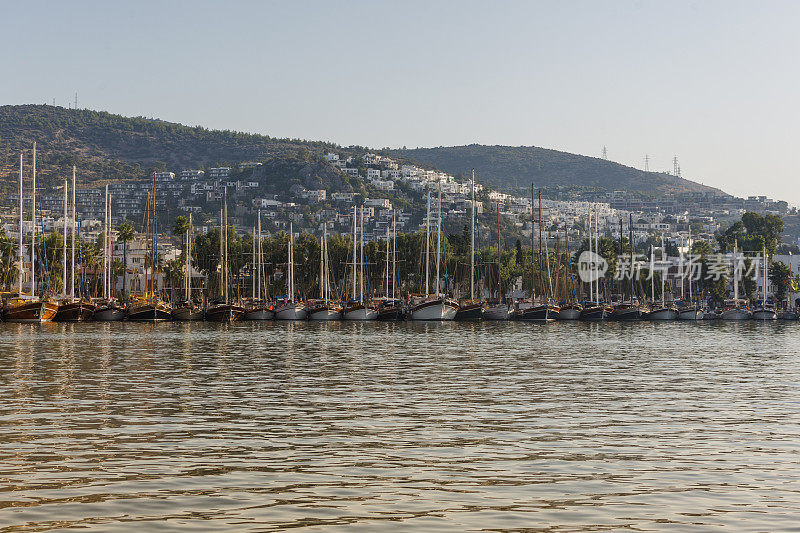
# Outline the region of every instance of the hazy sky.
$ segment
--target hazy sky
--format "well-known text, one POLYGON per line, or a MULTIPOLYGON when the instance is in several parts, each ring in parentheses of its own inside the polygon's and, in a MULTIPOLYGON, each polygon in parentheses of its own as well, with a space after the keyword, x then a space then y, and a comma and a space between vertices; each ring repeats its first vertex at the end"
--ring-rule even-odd
POLYGON ((227 2, 3 2, 0 104, 55 102, 65 107, 77 90, 79 106, 128 115, 144 115, 187 124, 380 147, 457 145, 468 143, 534 145, 597 156, 606 145, 610 159, 641 168, 648 153, 651 170, 672 170, 672 157, 677 154, 684 176, 740 195, 767 194, 800 205, 795 152, 800 126, 800 53, 800 2, 673 1, 499 2, 227 2))

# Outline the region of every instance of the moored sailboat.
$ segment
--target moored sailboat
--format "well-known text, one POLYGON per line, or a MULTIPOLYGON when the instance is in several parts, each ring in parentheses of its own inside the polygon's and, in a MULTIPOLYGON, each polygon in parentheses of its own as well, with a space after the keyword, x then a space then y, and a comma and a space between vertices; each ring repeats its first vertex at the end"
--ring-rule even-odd
POLYGON ((289 320, 294 321, 307 319, 308 313, 305 304, 301 301, 295 300, 294 271, 294 251, 293 228, 292 222, 290 220, 289 227, 288 253, 287 270, 287 295, 279 299, 274 308, 275 314, 275 318, 279 320, 289 320))

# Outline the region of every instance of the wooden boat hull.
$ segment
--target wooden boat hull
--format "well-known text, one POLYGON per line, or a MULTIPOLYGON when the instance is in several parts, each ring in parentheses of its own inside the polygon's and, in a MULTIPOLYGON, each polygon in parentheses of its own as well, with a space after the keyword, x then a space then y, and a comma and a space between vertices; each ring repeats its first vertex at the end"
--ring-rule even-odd
POLYGON ((206 320, 217 322, 231 322, 241 320, 245 313, 244 307, 233 304, 218 304, 210 307, 206 310, 205 315, 206 320))
POLYGON ((423 302, 411 308, 411 320, 418 321, 449 321, 454 319, 458 309, 458 304, 454 301, 442 298, 423 302))
POLYGON ((707 321, 715 320, 719 320, 722 318, 721 313, 718 312, 714 310, 707 310, 709 311, 704 311, 703 318, 703 320, 709 320, 707 321))
POLYGON ((481 320, 484 318, 485 310, 483 303, 472 303, 459 306, 454 319, 458 321, 472 321, 481 320))
POLYGON ((95 310, 93 316, 93 321, 119 321, 125 319, 125 310, 119 307, 113 306, 98 306, 95 310))
POLYGON ((280 320, 291 320, 295 321, 300 320, 305 320, 308 314, 303 304, 299 303, 290 303, 275 307, 275 319, 280 320))
POLYGON ((97 307, 93 304, 88 302, 70 302, 59 305, 54 320, 60 322, 79 322, 92 320, 97 307))
POLYGON ((403 310, 400 306, 388 306, 378 310, 378 320, 383 321, 396 321, 403 320, 405 317, 403 310))
POLYGON ((181 307, 173 308, 171 314, 172 320, 181 321, 196 321, 203 320, 204 316, 204 312, 201 308, 193 306, 183 306, 181 307))
POLYGON ((503 305, 498 305, 489 307, 485 310, 483 316, 484 320, 497 321, 501 321, 510 319, 511 314, 511 310, 509 306, 505 304, 501 304, 503 305))
POLYGON ((777 318, 778 320, 787 321, 797 321, 799 317, 797 312, 793 311, 782 311, 778 313, 777 318))
POLYGON ((377 310, 371 307, 358 304, 345 308, 343 315, 343 319, 353 321, 368 321, 377 320, 378 314, 377 310))
POLYGON ((341 309, 336 306, 320 305, 321 306, 316 306, 307 310, 309 320, 322 321, 335 321, 341 319, 341 309))
POLYGON ((153 322, 171 320, 171 311, 169 307, 161 302, 158 303, 149 303, 135 306, 129 309, 127 317, 128 321, 153 322))
POLYGON ((637 306, 626 305, 617 307, 612 311, 610 319, 616 321, 636 321, 641 320, 642 316, 641 309, 637 306))
POLYGON ((518 320, 527 321, 545 322, 554 321, 558 316, 560 312, 560 307, 553 305, 546 304, 542 305, 537 305, 521 310, 518 316, 518 320))
POLYGON ((728 309, 722 312, 721 319, 731 321, 741 321, 750 320, 752 317, 752 313, 746 309, 737 308, 735 309, 728 309))
POLYGON ((585 307, 581 312, 580 316, 580 320, 585 321, 604 321, 609 319, 611 314, 611 310, 605 306, 592 306, 590 307, 585 307))
POLYGON ((758 308, 754 310, 752 314, 752 319, 755 320, 768 321, 777 319, 777 312, 773 309, 758 308))
POLYGON ((4 314, 4 320, 10 322, 36 323, 49 322, 54 319, 58 310, 58 306, 55 302, 44 300, 46 301, 36 301, 25 303, 8 308, 4 314))
POLYGON ((245 311, 244 316, 244 320, 255 321, 272 321, 275 317, 275 312, 271 309, 264 307, 260 307, 258 308, 250 309, 245 311))

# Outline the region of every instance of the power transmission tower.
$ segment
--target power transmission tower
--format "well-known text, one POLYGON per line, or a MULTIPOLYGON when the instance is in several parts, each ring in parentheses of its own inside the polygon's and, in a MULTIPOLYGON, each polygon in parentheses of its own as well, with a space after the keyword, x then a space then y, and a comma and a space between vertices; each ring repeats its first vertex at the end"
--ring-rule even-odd
POLYGON ((646 154, 644 159, 645 163, 645 171, 648 172, 649 172, 649 156, 650 155, 646 154))
POLYGON ((602 157, 605 161, 606 160, 608 159, 607 154, 607 149, 605 145, 604 145, 602 149, 602 157))
POLYGON ((673 161, 673 175, 677 177, 680 176, 680 167, 679 165, 677 156, 674 156, 673 161))

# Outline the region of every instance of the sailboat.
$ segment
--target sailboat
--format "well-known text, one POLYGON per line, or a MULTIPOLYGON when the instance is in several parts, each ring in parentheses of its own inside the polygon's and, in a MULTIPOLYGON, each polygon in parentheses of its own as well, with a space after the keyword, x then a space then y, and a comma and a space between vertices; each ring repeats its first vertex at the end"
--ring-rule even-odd
POLYGON ((764 246, 763 255, 763 268, 761 274, 762 274, 763 296, 761 300, 754 310, 752 316, 754 320, 777 320, 777 310, 774 302, 768 298, 768 258, 766 252, 766 246, 764 246))
POLYGON ((183 284, 183 299, 175 303, 172 310, 172 319, 179 321, 191 321, 202 320, 204 317, 204 309, 193 299, 192 292, 192 260, 191 262, 193 228, 191 212, 189 215, 189 224, 185 234, 185 257, 183 284))
POLYGON ((691 225, 689 224, 687 245, 688 251, 688 275, 684 272, 681 273, 681 285, 682 299, 681 304, 678 308, 678 320, 703 320, 705 315, 704 311, 699 302, 694 300, 692 292, 694 272, 692 246, 691 225), (685 285, 688 285, 688 300, 684 299, 685 285))
POLYGON ((230 271, 228 257, 229 251, 228 240, 227 207, 227 189, 226 187, 224 205, 220 212, 220 255, 221 261, 220 268, 220 278, 221 296, 206 309, 205 318, 210 321, 221 322, 230 322, 240 320, 243 316, 245 312, 245 308, 241 305, 237 303, 233 303, 230 293, 230 271))
MULTIPOLYGON (((126 313, 124 307, 120 305, 115 296, 116 280, 113 267, 113 255, 111 251, 111 234, 113 230, 111 204, 111 197, 108 192, 108 186, 106 186, 106 218, 104 236, 104 245, 103 256, 105 272, 104 279, 104 291, 103 298, 95 303, 92 319, 99 321, 118 321, 124 319, 126 313)), ((73 227, 75 218, 73 215, 73 227)))
MULTIPOLYGON (((599 278, 589 282, 590 296, 590 301, 584 304, 580 316, 580 320, 589 321, 604 321, 610 318, 613 309, 601 300, 600 291, 600 283, 599 278)), ((595 208, 594 225, 594 236, 592 230, 592 214, 590 209, 588 215, 588 239, 589 251, 594 253, 600 256, 598 221, 599 215, 595 208)))
POLYGON ((723 310, 721 316, 722 320, 731 320, 735 321, 748 320, 752 319, 752 314, 750 310, 747 306, 746 300, 739 298, 739 278, 741 274, 741 269, 739 265, 738 254, 738 241, 735 241, 733 255, 733 275, 734 297, 732 300, 725 300, 723 310))
POLYGON ((569 298, 565 302, 561 304, 557 318, 557 320, 564 321, 570 321, 579 320, 583 307, 578 300, 575 289, 575 282, 572 270, 572 264, 569 243, 568 229, 565 221, 564 231, 565 253, 564 257, 567 264, 565 268, 565 278, 564 295, 569 294, 569 298), (570 288, 567 287, 567 278, 569 280, 570 288))
POLYGON ((169 320, 171 316, 171 306, 162 300, 156 292, 156 282, 158 262, 158 249, 156 223, 155 178, 155 173, 153 179, 152 192, 148 195, 147 202, 146 245, 146 253, 150 260, 150 271, 145 266, 145 292, 141 295, 134 297, 128 308, 128 320, 133 321, 148 321, 148 322, 169 320))
MULTIPOLYGON (((634 250, 633 233, 632 214, 629 214, 629 235, 630 257, 630 266, 631 270, 629 277, 629 299, 621 302, 614 307, 611 316, 611 320, 622 321, 636 321, 642 319, 642 310, 635 296, 634 279, 634 274, 637 270, 634 267, 634 250)), ((620 235, 620 257, 622 250, 622 236, 620 235)), ((620 234, 622 229, 622 219, 620 219, 620 234)))
POLYGON ((23 292, 23 246, 24 224, 23 187, 23 153, 20 154, 19 187, 19 249, 18 253, 19 261, 19 291, 17 296, 9 301, 3 312, 3 319, 9 322, 47 322, 52 321, 58 310, 57 304, 45 296, 36 294, 37 290, 35 271, 36 217, 36 146, 34 142, 33 149, 32 199, 31 263, 31 294, 26 296, 23 292))
POLYGON ((290 220, 289 227, 288 257, 287 268, 287 296, 275 306, 275 318, 279 320, 305 320, 307 317, 307 312, 304 303, 295 299, 294 272, 294 251, 293 228, 292 222, 290 220))
POLYGON ((378 320, 386 321, 401 320, 405 317, 401 301, 399 297, 399 286, 397 282, 397 275, 396 260, 397 256, 396 243, 396 221, 394 213, 392 215, 392 234, 390 235, 388 225, 387 230, 385 271, 386 277, 386 298, 378 304, 378 320), (389 258, 391 248, 391 272, 389 268, 389 258))
MULTIPOLYGON (((484 312, 484 320, 508 320, 511 315, 511 308, 508 302, 503 302, 501 271, 501 245, 502 241, 500 224, 501 210, 501 206, 498 200, 497 205, 497 254, 498 259, 497 264, 497 300, 489 305, 484 312)), ((489 261, 491 269, 491 245, 490 248, 490 259, 489 261)))
POLYGON ((257 229, 254 227, 253 254, 253 267, 252 271, 253 289, 253 297, 246 306, 246 311, 244 317, 245 320, 273 320, 275 317, 274 307, 264 297, 266 286, 263 275, 264 271, 263 264, 263 240, 261 226, 261 213, 259 209, 258 216, 258 222, 257 229))
POLYGON ((323 223, 323 234, 320 246, 320 271, 319 275, 320 299, 309 302, 307 309, 309 319, 326 321, 337 320, 341 319, 342 306, 330 299, 330 271, 327 244, 327 223, 323 223))
POLYGON ((429 268, 430 222, 430 196, 428 192, 428 203, 426 223, 426 255, 425 259, 426 279, 425 288, 427 294, 423 297, 412 299, 410 313, 412 321, 449 321, 454 319, 458 308, 458 303, 440 292, 441 230, 441 184, 440 182, 438 196, 437 239, 435 290, 434 294, 427 293, 429 286, 428 279, 429 268))
POLYGON ((455 320, 463 321, 470 320, 479 320, 483 319, 486 305, 483 300, 475 298, 475 172, 472 168, 471 195, 471 236, 470 259, 470 300, 463 302, 459 302, 459 307, 455 316, 455 320))
MULTIPOLYGON (((674 305, 667 303, 666 298, 665 278, 667 273, 666 269, 661 277, 661 297, 660 304, 656 305, 654 297, 651 299, 652 309, 646 314, 645 319, 652 321, 667 321, 677 319, 678 313, 674 305)), ((653 274, 654 270, 654 252, 651 246, 651 265, 650 269, 651 275, 651 293, 654 293, 654 285, 655 279, 653 274)), ((662 235, 662 244, 661 248, 662 258, 662 262, 666 260, 665 253, 664 240, 662 235)))
MULTIPOLYGON (((72 228, 72 257, 70 273, 67 273, 66 256, 66 222, 67 208, 66 203, 64 209, 65 222, 64 226, 65 230, 63 243, 64 247, 62 259, 64 260, 62 271, 65 287, 68 279, 70 279, 70 297, 65 297, 61 300, 54 320, 61 322, 78 322, 92 320, 97 306, 85 297, 75 298, 75 265, 74 256, 76 237, 76 228, 75 195, 76 169, 73 165, 73 197, 72 228)), ((104 261, 104 272, 103 279, 105 292, 106 286, 106 274, 104 261)), ((65 179, 65 202, 68 196, 66 188, 67 184, 65 179)), ((109 193, 106 185, 106 199, 109 193)), ((106 210, 105 224, 108 223, 106 210)))
MULTIPOLYGON (((347 303, 344 309, 343 316, 344 320, 350 320, 365 321, 376 320, 378 313, 375 305, 365 301, 364 290, 364 272, 365 260, 364 237, 364 221, 363 206, 362 204, 360 216, 360 234, 359 269, 359 295, 357 300, 355 296, 356 282, 355 260, 356 250, 356 242, 355 223, 354 226, 354 256, 353 299, 347 303)), ((354 208, 354 218, 355 216, 355 206, 354 208)))

